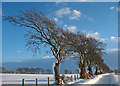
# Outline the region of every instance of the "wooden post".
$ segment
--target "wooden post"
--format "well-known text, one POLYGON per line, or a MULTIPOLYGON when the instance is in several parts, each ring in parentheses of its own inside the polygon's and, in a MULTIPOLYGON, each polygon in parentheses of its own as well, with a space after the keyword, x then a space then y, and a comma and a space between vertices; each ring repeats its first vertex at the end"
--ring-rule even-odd
POLYGON ((23 79, 22 82, 22 86, 25 86, 25 79, 23 79))
POLYGON ((74 81, 75 79, 75 74, 74 76, 74 81))
POLYGON ((78 80, 78 76, 77 74, 77 78, 78 80))
POLYGON ((73 81, 73 78, 71 74, 71 81, 73 81))
POLYGON ((49 76, 48 78, 48 86, 49 86, 49 76))
POLYGON ((74 78, 76 82, 76 75, 74 75, 74 78))
POLYGON ((38 81, 36 77, 36 86, 38 86, 38 81))

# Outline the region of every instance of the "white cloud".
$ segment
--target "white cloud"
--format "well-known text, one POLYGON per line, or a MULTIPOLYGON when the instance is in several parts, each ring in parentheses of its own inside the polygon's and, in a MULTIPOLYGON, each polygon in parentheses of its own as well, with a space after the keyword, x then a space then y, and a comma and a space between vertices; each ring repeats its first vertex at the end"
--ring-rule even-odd
POLYGON ((58 18, 54 18, 56 17, 52 18, 54 19, 54 21, 58 22, 58 18))
POLYGON ((111 40, 115 40, 119 38, 117 37, 111 36, 111 40))
POLYGON ((64 28, 70 31, 70 32, 74 32, 77 28, 76 26, 72 26, 64 25, 64 28))
POLYGON ((120 51, 120 49, 110 49, 108 52, 120 51))
POLYGON ((93 33, 96 35, 99 35, 99 33, 97 32, 93 33))
POLYGON ((43 58, 47 59, 51 58, 55 58, 53 56, 49 57, 51 56, 44 56, 43 58))
POLYGON ((56 17, 53 17, 53 20, 59 25, 60 25, 64 22, 56 17))
POLYGON ((87 35, 87 37, 92 37, 98 39, 99 37, 99 33, 98 32, 92 33, 93 32, 88 32, 87 35))
POLYGON ((81 31, 84 33, 86 33, 86 30, 81 31))
POLYGON ((113 6, 111 8, 110 6, 110 10, 112 10, 116 7, 113 6))
POLYGON ((67 27, 66 23, 64 26, 65 27, 67 27))
POLYGON ((107 38, 99 38, 100 40, 104 42, 105 41, 109 39, 107 38))
POLYGON ((21 50, 17 50, 17 53, 21 53, 22 51, 21 50))
POLYGON ((57 11, 56 10, 56 14, 57 16, 62 18, 64 16, 62 15, 67 15, 71 13, 70 8, 68 7, 60 9, 57 11))
POLYGON ((120 43, 120 37, 111 36, 111 40, 115 41, 120 43))
POLYGON ((92 32, 88 32, 86 36, 89 37, 91 37, 104 42, 105 41, 109 39, 107 38, 100 38, 100 36, 98 32, 94 32, 94 33, 92 32))
POLYGON ((89 17, 88 20, 91 21, 96 21, 91 17, 89 17))
POLYGON ((56 11, 55 13, 57 17, 61 18, 65 15, 68 15, 69 19, 74 20, 72 19, 79 20, 80 16, 81 18, 82 13, 80 11, 76 10, 72 10, 68 7, 64 8, 62 8, 56 11))
POLYGON ((82 14, 80 11, 74 10, 73 9, 72 14, 69 18, 72 20, 74 19, 79 20, 79 19, 82 14))

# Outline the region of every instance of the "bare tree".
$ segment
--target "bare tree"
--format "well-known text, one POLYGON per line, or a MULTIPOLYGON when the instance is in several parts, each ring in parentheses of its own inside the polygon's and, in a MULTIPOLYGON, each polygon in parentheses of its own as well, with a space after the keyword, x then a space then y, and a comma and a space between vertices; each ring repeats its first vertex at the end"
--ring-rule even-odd
POLYGON ((36 68, 36 71, 39 75, 39 72, 42 70, 40 68, 36 68))
POLYGON ((72 70, 70 70, 70 74, 72 74, 72 70))
POLYGON ((59 78, 57 77, 60 77, 59 71, 59 67, 62 60, 66 57, 66 53, 68 53, 66 49, 67 49, 67 46, 69 42, 63 39, 65 39, 65 34, 66 36, 67 31, 63 31, 63 29, 57 26, 54 22, 55 21, 53 21, 45 16, 41 11, 35 9, 33 10, 28 10, 20 11, 21 14, 16 16, 5 16, 4 19, 5 20, 9 21, 11 23, 21 27, 28 27, 29 29, 26 34, 25 36, 26 40, 26 46, 27 48, 33 50, 31 51, 35 52, 35 55, 40 52, 40 45, 45 45, 49 46, 54 56, 57 60, 58 62, 56 64, 55 69, 54 67, 55 71, 55 79, 57 84, 58 84, 57 82, 59 82, 59 78))
POLYGON ((66 70, 65 68, 64 73, 67 74, 68 72, 67 68, 66 70))
POLYGON ((23 68, 19 68, 15 71, 19 71, 19 73, 22 73, 23 72, 23 68))
POLYGON ((6 73, 7 70, 3 67, 0 66, 0 73, 6 73))
POLYGON ((72 41, 70 48, 71 46, 72 52, 73 50, 76 54, 77 53, 75 57, 73 58, 76 59, 77 59, 78 65, 81 71, 80 74, 81 78, 86 78, 86 68, 88 65, 89 75, 93 75, 92 67, 93 65, 97 65, 97 67, 99 63, 100 65, 100 61, 98 61, 101 60, 102 62, 102 57, 105 52, 104 51, 104 45, 105 47, 104 43, 100 42, 94 38, 88 37, 85 35, 79 32, 76 34, 75 33, 73 38, 70 39, 72 40, 71 43, 72 41), (98 59, 99 57, 99 60, 98 59))
POLYGON ((46 71, 50 74, 51 73, 51 69, 47 69, 46 71))
POLYGON ((31 68, 30 70, 32 74, 35 74, 36 71, 35 68, 31 68))
POLYGON ((23 68, 25 73, 29 73, 29 68, 23 68))
POLYGON ((45 69, 41 68, 41 69, 42 75, 44 71, 45 73, 45 69))

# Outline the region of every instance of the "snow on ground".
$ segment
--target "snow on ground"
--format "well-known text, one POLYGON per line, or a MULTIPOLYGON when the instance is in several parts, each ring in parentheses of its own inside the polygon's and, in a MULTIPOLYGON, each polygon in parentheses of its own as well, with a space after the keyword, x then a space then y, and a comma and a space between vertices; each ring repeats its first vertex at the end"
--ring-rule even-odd
POLYGON ((38 83, 43 84, 43 83, 47 84, 47 80, 49 76, 50 80, 50 84, 52 84, 54 81, 53 82, 54 78, 52 74, 2 74, 2 84, 22 84, 22 79, 25 79, 25 84, 33 84, 31 83, 35 84, 36 77, 38 79, 38 83))
MULTIPOLYGON (((47 84, 48 80, 48 76, 50 79, 50 84, 53 84, 54 82, 54 78, 53 74, 0 74, 1 77, 2 75, 2 84, 22 84, 22 79, 25 79, 25 84, 34 84, 37 82, 35 81, 37 77, 38 80, 38 84, 47 84)), ((64 74, 66 75, 64 76, 69 76, 70 77, 72 75, 73 76, 78 74, 64 74)))
POLYGON ((103 76, 101 75, 94 75, 94 76, 88 79, 80 79, 76 81, 70 82, 67 84, 93 84, 103 76))
POLYGON ((71 82, 67 84, 118 84, 118 75, 117 75, 113 73, 106 73, 108 74, 103 74, 95 76, 89 79, 80 79, 74 82, 71 82))
MULTIPOLYGON (((47 80, 49 76, 50 80, 50 84, 53 84, 54 82, 54 76, 52 74, 0 74, 0 76, 2 75, 2 84, 22 84, 22 79, 25 79, 25 84, 35 84, 35 80, 37 77, 38 81, 38 84, 47 84, 48 80, 47 80)), ((88 79, 79 79, 75 81, 73 78, 73 82, 69 82, 68 84, 118 84, 118 75, 117 75, 113 73, 106 73, 108 74, 104 74, 93 76, 92 78, 88 79)), ((76 74, 69 74, 65 74, 65 76, 69 76, 70 77, 71 75, 73 76, 76 74)))
POLYGON ((105 74, 94 84, 118 84, 118 75, 112 74, 105 74))

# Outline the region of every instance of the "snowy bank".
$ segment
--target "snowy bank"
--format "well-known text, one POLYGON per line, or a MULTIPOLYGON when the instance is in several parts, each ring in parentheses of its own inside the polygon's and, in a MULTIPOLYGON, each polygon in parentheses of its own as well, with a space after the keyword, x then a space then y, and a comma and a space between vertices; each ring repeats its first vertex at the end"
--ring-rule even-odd
POLYGON ((76 81, 70 82, 67 84, 118 84, 118 75, 116 75, 112 73, 108 73, 104 74, 96 75, 92 77, 89 79, 80 79, 76 81))

